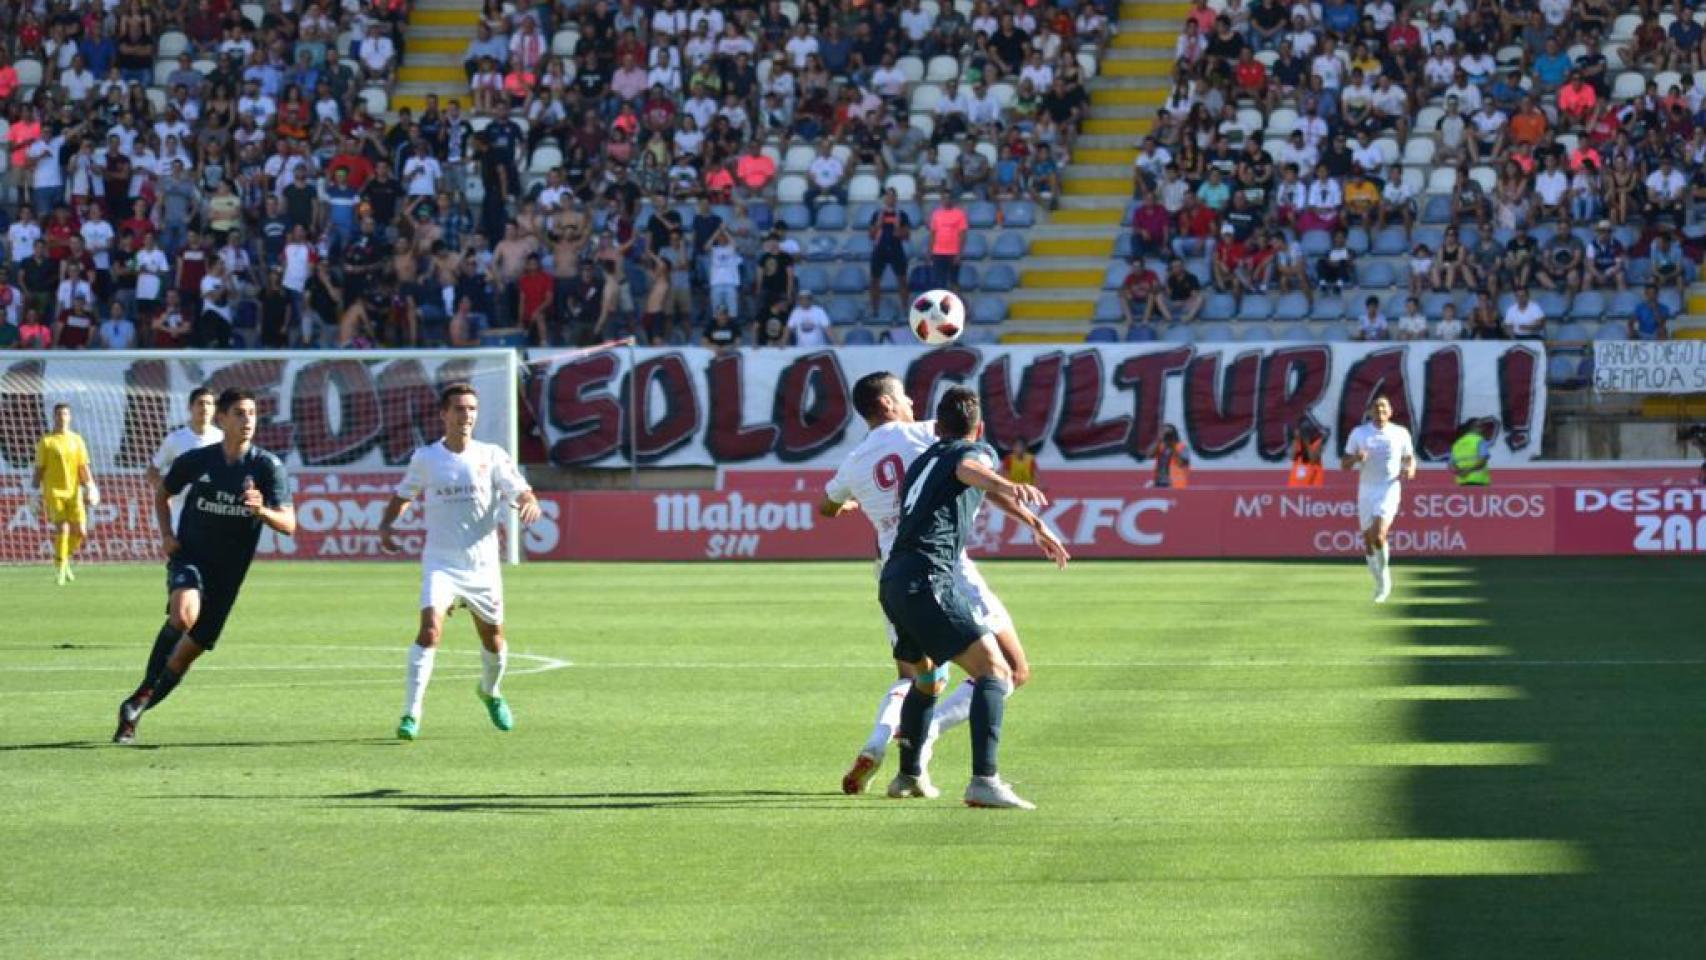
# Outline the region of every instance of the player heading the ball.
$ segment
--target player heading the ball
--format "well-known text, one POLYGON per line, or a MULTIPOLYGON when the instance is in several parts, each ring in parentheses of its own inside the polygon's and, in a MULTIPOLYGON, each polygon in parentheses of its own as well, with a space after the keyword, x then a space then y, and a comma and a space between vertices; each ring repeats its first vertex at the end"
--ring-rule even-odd
POLYGON ((382 545, 389 553, 398 550, 394 527, 413 501, 424 498, 425 547, 423 552, 418 631, 407 657, 403 713, 395 735, 409 741, 417 737, 423 702, 447 616, 458 602, 470 610, 482 648, 482 675, 476 691, 495 727, 506 732, 514 727, 513 714, 499 691, 508 656, 503 627, 503 594, 498 534, 506 507, 513 506, 525 527, 540 517, 538 500, 504 448, 473 439, 479 412, 478 394, 470 384, 457 382, 443 389, 439 399, 444 438, 414 451, 405 474, 383 515, 380 531, 382 545))
POLYGON ((142 683, 119 707, 114 743, 132 743, 142 713, 163 703, 200 656, 214 648, 239 595, 264 525, 285 536, 294 535, 296 524, 285 467, 277 456, 251 444, 258 420, 254 395, 243 389, 226 389, 216 400, 216 420, 222 432, 222 442, 192 450, 174 459, 155 494, 155 511, 167 564, 168 619, 157 634, 142 683), (182 493, 182 509, 174 528, 171 499, 182 493))

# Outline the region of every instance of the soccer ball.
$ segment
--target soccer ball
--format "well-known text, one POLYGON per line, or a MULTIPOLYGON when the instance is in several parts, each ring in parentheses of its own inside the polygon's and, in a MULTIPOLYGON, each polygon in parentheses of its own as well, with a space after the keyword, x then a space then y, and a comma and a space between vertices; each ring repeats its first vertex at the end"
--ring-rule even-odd
POLYGON ((951 343, 959 337, 965 328, 966 310, 964 302, 958 295, 946 290, 932 290, 917 296, 911 306, 909 324, 913 333, 921 342, 932 345, 951 343))

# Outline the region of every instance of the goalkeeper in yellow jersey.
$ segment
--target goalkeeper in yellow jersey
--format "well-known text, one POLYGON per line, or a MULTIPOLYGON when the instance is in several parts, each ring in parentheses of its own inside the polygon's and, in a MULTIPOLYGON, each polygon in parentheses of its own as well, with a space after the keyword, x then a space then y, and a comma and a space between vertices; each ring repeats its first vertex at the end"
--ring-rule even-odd
POLYGON ((45 516, 51 528, 58 584, 62 585, 74 579, 69 560, 83 542, 86 531, 85 506, 98 506, 99 494, 92 475, 88 450, 81 436, 71 430, 72 414, 69 405, 61 403, 53 408, 54 429, 38 441, 35 458, 34 483, 42 493, 45 516))

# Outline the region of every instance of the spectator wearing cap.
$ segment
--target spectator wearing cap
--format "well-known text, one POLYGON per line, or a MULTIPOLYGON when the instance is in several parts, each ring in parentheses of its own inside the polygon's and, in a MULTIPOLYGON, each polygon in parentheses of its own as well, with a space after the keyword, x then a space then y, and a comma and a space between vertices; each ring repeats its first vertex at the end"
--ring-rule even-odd
POLYGON ((1655 283, 1649 283, 1644 287, 1642 300, 1636 307, 1628 324, 1628 337, 1633 340, 1664 340, 1669 338, 1668 324, 1675 312, 1659 300, 1659 286, 1655 283))
POLYGON ((1626 264, 1626 253, 1622 243, 1615 237, 1610 220, 1601 220, 1596 224, 1593 236, 1587 243, 1585 254, 1585 289, 1603 289, 1614 287, 1618 290, 1625 290, 1627 281, 1626 264))

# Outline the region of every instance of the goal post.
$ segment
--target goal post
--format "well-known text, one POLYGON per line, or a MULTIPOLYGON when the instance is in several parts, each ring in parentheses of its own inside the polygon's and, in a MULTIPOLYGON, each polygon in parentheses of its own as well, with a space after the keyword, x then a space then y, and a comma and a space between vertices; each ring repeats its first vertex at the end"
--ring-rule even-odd
MULTIPOLYGON (((472 383, 482 399, 476 438, 502 446, 519 460, 519 357, 513 349, 470 350, 21 352, 0 354, 0 564, 47 562, 51 552, 38 492, 30 488, 37 440, 51 428, 52 410, 62 402, 72 409, 73 429, 86 441, 102 502, 89 511, 89 539, 78 556, 80 562, 159 560, 147 470, 163 436, 186 421, 188 396, 194 388, 246 388, 256 394, 259 419, 254 443, 284 458, 298 502, 300 533, 293 544, 263 533, 263 555, 376 557, 377 502, 388 498, 415 448, 441 437, 437 392, 458 380, 472 383), (305 552, 304 539, 328 549, 305 552), (304 499, 311 501, 314 517, 304 511, 304 499)), ((522 531, 512 511, 506 531, 506 554, 511 563, 520 561, 522 531)))

